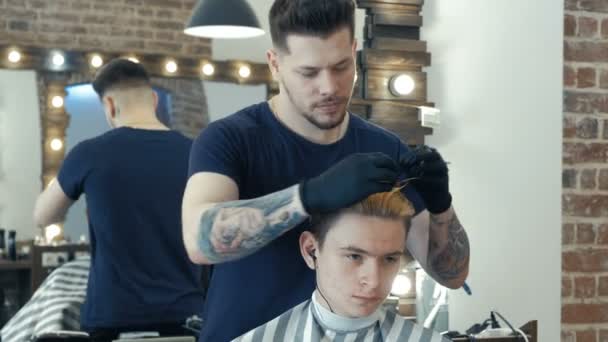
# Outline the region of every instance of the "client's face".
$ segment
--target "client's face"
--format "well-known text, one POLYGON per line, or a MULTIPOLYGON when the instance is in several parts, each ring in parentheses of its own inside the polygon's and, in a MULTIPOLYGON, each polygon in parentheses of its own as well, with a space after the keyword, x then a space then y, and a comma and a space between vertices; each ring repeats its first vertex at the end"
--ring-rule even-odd
POLYGON ((388 219, 362 216, 357 214, 345 214, 339 218, 327 233, 324 244, 318 253, 316 269, 318 286, 336 314, 353 318, 367 316, 371 314, 379 307, 389 294, 394 279, 399 270, 401 257, 405 247, 406 231, 402 220, 388 219))

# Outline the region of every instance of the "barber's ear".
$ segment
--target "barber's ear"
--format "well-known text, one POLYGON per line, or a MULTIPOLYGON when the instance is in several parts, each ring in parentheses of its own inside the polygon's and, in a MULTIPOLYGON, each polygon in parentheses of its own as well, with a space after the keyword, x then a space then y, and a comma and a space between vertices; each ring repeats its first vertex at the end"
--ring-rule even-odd
POLYGON ((301 254, 305 262, 309 268, 313 270, 316 269, 316 257, 318 249, 316 240, 312 233, 307 230, 300 235, 299 242, 301 254))
POLYGON ((275 81, 278 81, 279 66, 278 65, 278 57, 279 59, 277 52, 273 49, 268 49, 266 53, 267 61, 269 68, 270 69, 272 74, 275 81))

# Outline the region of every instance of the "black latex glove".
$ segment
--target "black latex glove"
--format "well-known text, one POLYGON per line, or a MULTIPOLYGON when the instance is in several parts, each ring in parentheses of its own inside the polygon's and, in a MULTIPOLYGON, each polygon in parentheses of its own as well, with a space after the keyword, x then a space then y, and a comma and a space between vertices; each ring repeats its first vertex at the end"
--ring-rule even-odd
POLYGON ((398 163, 388 156, 382 153, 356 153, 345 158, 317 177, 305 181, 300 184, 300 196, 305 209, 310 214, 324 213, 338 210, 349 206, 361 200, 374 193, 388 191, 392 189, 396 182, 400 171, 398 163))
POLYGON ((417 178, 411 181, 411 183, 422 198, 425 203, 427 210, 431 213, 436 214, 444 212, 451 207, 452 199, 449 189, 448 166, 441 156, 435 149, 422 145, 401 158, 400 163, 408 178, 417 178))

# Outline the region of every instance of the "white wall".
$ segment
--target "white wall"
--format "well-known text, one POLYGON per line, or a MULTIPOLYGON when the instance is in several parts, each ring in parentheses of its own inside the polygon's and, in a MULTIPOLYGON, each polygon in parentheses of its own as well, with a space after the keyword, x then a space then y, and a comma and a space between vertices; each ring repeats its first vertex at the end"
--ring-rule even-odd
POLYGON ((463 330, 489 316, 489 310, 497 310, 518 326, 532 319, 539 319, 540 341, 560 341, 561 241, 561 208, 562 76, 563 2, 551 0, 461 0, 457 1, 429 1, 425 2, 423 39, 427 41, 433 64, 428 70, 429 97, 442 111, 441 126, 427 142, 438 148, 450 163, 451 187, 455 197, 454 204, 469 235, 472 248, 469 283, 474 295, 469 298, 462 290, 450 292, 450 328, 463 330))
POLYGON ((41 189, 41 141, 39 104, 35 71, 12 71, 1 69, 0 74, 0 227, 17 231, 18 240, 33 238, 39 232, 33 221, 33 212, 35 201, 41 189))
POLYGON ((266 85, 240 85, 232 83, 216 82, 203 81, 203 85, 207 102, 209 118, 209 122, 217 120, 234 113, 246 107, 266 100, 267 96, 266 85))

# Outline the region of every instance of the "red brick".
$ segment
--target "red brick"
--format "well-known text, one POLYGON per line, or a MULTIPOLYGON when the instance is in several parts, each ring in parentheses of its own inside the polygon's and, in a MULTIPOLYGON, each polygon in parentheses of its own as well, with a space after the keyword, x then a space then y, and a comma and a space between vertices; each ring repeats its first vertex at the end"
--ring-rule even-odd
POLYGON ((564 116, 563 121, 563 138, 573 138, 575 137, 577 133, 576 124, 576 119, 572 117, 566 116, 564 116))
POLYGON ((601 25, 601 30, 600 28, 602 38, 606 39, 607 37, 608 39, 608 19, 603 19, 601 25))
POLYGON ((601 63, 605 62, 605 58, 608 54, 608 42, 602 41, 566 41, 564 43, 564 53, 565 61, 582 62, 594 62, 601 63))
POLYGON ((161 7, 165 8, 180 9, 182 8, 182 2, 178 0, 146 0, 145 3, 148 6, 161 7))
POLYGON ((576 137, 584 139, 594 139, 598 137, 599 133, 599 126, 598 119, 586 117, 578 120, 576 130, 576 137))
POLYGON ((578 37, 589 38, 594 37, 598 31, 598 23, 595 18, 587 17, 578 17, 578 37))
POLYGON ((599 173, 598 179, 599 187, 600 190, 608 190, 608 169, 601 169, 599 173))
POLYGON ((608 342, 608 330, 600 330, 599 333, 599 342, 608 342))
POLYGON ((599 78, 599 87, 603 89, 608 89, 608 70, 603 69, 600 71, 599 78))
POLYGON ((597 169, 586 169, 581 172, 581 189, 590 190, 595 189, 597 186, 596 178, 597 174, 597 169))
POLYGON ((562 304, 562 323, 571 324, 584 324, 603 323, 608 322, 608 303, 604 303, 600 304, 562 304))
POLYGON ((574 224, 563 224, 562 227, 562 244, 564 245, 573 244, 574 242, 575 233, 574 224))
POLYGON ((565 169, 563 170, 562 171, 562 187, 568 189, 572 189, 577 187, 577 175, 578 171, 574 169, 565 169))
POLYGON ((576 17, 572 15, 565 15, 564 22, 564 35, 568 37, 569 36, 574 36, 576 33, 576 28, 577 24, 576 21, 576 17))
POLYGON ((577 239, 576 243, 579 244, 591 244, 595 242, 596 234, 593 228, 593 224, 577 224, 577 234, 576 232, 577 239))
POLYGON ((576 86, 576 78, 577 76, 575 71, 572 67, 566 66, 564 66, 563 75, 564 79, 563 81, 565 86, 574 87, 576 86))
POLYGON ((595 87, 596 83, 596 72, 594 68, 590 68, 586 67, 584 68, 579 68, 577 71, 577 87, 580 88, 591 88, 595 87))
POLYGON ((589 330, 585 331, 577 331, 576 336, 576 341, 579 342, 597 342, 597 331, 595 330, 589 330))
POLYGON ((599 112, 604 113, 608 113, 608 94, 589 93, 581 92, 575 92, 566 90, 568 91, 564 91, 564 109, 566 112, 577 113, 594 113, 599 112))
POLYGON ((598 143, 592 143, 588 144, 582 143, 578 143, 564 142, 563 147, 563 160, 564 164, 593 163, 606 163, 608 159, 608 144, 598 143))
POLYGON ((598 286, 598 295, 601 296, 608 296, 608 276, 601 276, 599 277, 598 286))
POLYGON ((599 12, 608 13, 608 3, 604 0, 579 0, 578 3, 578 9, 589 12, 599 12))
POLYGON ((597 342, 597 331, 595 330, 586 330, 582 331, 576 331, 576 342, 597 342))
POLYGON ((602 224, 598 226, 597 231, 597 244, 608 244, 608 224, 602 224))
POLYGON ((564 298, 572 296, 572 292, 573 287, 571 278, 562 276, 562 295, 561 293, 562 298, 564 298))
POLYGON ((576 277, 574 282, 575 284, 575 289, 574 293, 576 298, 590 298, 595 297, 596 293, 596 281, 594 277, 583 276, 581 277, 576 277))
POLYGON ((562 254, 562 270, 568 272, 597 272, 608 271, 608 250, 592 249, 581 249, 574 251, 564 251, 562 254))

